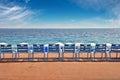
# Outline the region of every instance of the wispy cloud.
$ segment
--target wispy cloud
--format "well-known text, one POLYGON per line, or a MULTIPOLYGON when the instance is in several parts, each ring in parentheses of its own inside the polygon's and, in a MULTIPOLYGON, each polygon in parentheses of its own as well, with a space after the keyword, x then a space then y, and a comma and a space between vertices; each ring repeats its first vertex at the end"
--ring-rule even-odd
POLYGON ((31 11, 26 11, 28 10, 21 12, 17 14, 11 15, 9 18, 9 20, 17 20, 22 19, 30 15, 28 14, 31 14, 31 11))
POLYGON ((3 9, 6 9, 2 11, 2 15, 6 15, 17 11, 22 9, 20 8, 22 7, 14 6, 10 8, 8 7, 3 9))
POLYGON ((87 9, 91 8, 95 10, 99 10, 98 11, 102 9, 109 10, 115 6, 116 6, 116 4, 120 3, 120 1, 118 0, 73 0, 71 1, 77 4, 77 5, 87 9))
MULTIPOLYGON (((71 0, 71 1, 82 8, 87 9, 92 9, 99 12, 99 11, 103 11, 103 9, 106 13, 108 17, 111 17, 107 19, 106 19, 102 17, 97 16, 99 17, 97 18, 102 18, 98 21, 102 23, 103 22, 105 22, 103 23, 108 25, 105 25, 106 28, 106 26, 109 27, 114 27, 112 28, 116 27, 120 27, 120 9, 119 11, 120 7, 120 0, 71 0)), ((103 25, 97 24, 96 22, 96 17, 91 20, 94 20, 94 22, 91 22, 97 25, 96 26, 96 27, 99 26, 99 25, 104 27, 105 26, 103 25)), ((86 22, 90 22, 92 21, 89 19, 87 20, 86 21, 86 22)))
POLYGON ((14 27, 18 25, 19 24, 27 24, 27 18, 28 20, 30 16, 31 18, 31 16, 34 12, 26 7, 26 3, 27 3, 31 0, 25 0, 25 5, 24 2, 22 6, 17 3, 15 2, 17 1, 13 1, 12 4, 9 4, 9 0, 1 0, 0 3, 1 1, 0 6, 0 14, 1 12, 0 17, 0 25, 3 27, 15 26, 14 27), (8 2, 8 4, 5 4, 5 2, 8 2))

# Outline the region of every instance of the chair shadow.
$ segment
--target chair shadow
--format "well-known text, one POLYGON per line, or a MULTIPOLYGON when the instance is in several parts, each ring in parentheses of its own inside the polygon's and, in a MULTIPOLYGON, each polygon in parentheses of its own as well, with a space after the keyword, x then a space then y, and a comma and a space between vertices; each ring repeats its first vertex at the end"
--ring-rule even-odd
POLYGON ((96 59, 92 58, 89 58, 83 57, 79 59, 80 58, 75 58, 65 57, 64 59, 62 58, 33 58, 35 59, 31 58, 27 59, 29 58, 24 58, 14 59, 16 58, 13 59, 9 58, 5 58, 0 60, 0 63, 4 63, 15 62, 120 62, 120 58, 106 58, 108 59, 104 58, 94 58, 96 59))

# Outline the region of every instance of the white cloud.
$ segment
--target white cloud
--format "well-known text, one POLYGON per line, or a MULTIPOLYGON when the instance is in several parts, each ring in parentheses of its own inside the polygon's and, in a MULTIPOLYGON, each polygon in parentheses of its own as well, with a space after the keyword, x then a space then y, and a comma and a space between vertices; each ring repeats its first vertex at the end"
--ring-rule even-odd
MULTIPOLYGON (((2 21, 2 20, 7 20, 7 21, 10 20, 11 22, 12 20, 19 20, 19 19, 24 19, 27 18, 30 15, 32 14, 32 11, 28 10, 27 9, 19 6, 7 7, 5 6, 6 8, 3 9, 3 7, 0 12, 1 12, 0 17, 1 17, 0 19, 2 21)), ((4 7, 4 6, 3 6, 4 7)))
MULTIPOLYGON (((15 4, 8 5, 9 3, 8 1, 8 4, 5 5, 3 0, 0 4, 0 14, 1 12, 0 17, 0 23, 1 27, 7 27, 11 28, 14 27, 18 27, 16 26, 20 24, 24 25, 28 24, 28 21, 27 21, 31 16, 33 13, 33 11, 32 11, 26 7, 25 6, 21 6, 13 2, 15 4)), ((6 0, 5 1, 7 2, 6 0)))
POLYGON ((23 8, 16 6, 11 7, 9 8, 10 7, 4 8, 5 9, 0 12, 2 12, 1 15, 5 16, 11 14, 12 14, 17 11, 21 10, 23 8))
POLYGON ((79 6, 87 9, 88 7, 88 9, 91 8, 98 11, 102 9, 108 10, 115 6, 116 4, 120 3, 120 1, 118 0, 71 0, 79 6))
POLYGON ((21 7, 16 6, 12 6, 14 7, 8 8, 7 9, 3 11, 3 15, 6 15, 17 11, 21 9, 21 7))
POLYGON ((83 24, 87 26, 88 25, 84 23, 89 23, 88 27, 89 26, 94 26, 99 27, 97 26, 101 27, 100 26, 104 28, 105 27, 112 27, 110 28, 119 27, 120 29, 120 9, 119 11, 120 7, 120 0, 71 0, 72 2, 81 7, 87 10, 88 9, 92 9, 99 12, 100 11, 104 10, 106 13, 104 14, 108 14, 106 16, 110 18, 107 19, 103 17, 99 17, 98 15, 99 20, 96 20, 94 16, 93 19, 89 19, 86 20, 81 22, 81 24, 83 24), (100 25, 103 24, 105 25, 100 25), (92 22, 90 21, 92 20, 92 22), (93 25, 94 24, 96 25, 93 25))
POLYGON ((13 15, 8 19, 13 20, 17 20, 23 18, 27 16, 32 12, 29 11, 25 11, 20 14, 16 15, 13 15))

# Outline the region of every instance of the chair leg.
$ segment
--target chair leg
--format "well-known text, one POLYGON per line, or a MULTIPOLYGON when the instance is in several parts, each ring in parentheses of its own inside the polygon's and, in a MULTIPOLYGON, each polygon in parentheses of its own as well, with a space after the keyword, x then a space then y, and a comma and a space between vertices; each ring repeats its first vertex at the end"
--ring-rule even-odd
POLYGON ((18 61, 20 57, 20 53, 17 53, 18 56, 17 61, 18 61))
POLYGON ((90 52, 90 58, 92 61, 92 52, 90 52))
POLYGON ((30 61, 31 55, 31 53, 28 53, 28 61, 30 61))
POLYGON ((61 59, 61 52, 59 52, 59 62, 61 59))
POLYGON ((32 52, 32 61, 34 61, 34 52, 32 52))
POLYGON ((5 56, 5 55, 3 52, 3 60, 5 56))
POLYGON ((107 62, 108 59, 107 52, 105 52, 105 58, 107 62))
POLYGON ((92 62, 92 52, 90 52, 90 59, 92 62))
POLYGON ((116 60, 118 57, 118 53, 116 53, 116 60))
POLYGON ((111 60, 111 52, 109 52, 109 57, 111 60))
POLYGON ((78 61, 80 58, 80 51, 78 54, 78 61))
POLYGON ((14 53, 12 53, 12 61, 14 61, 14 53))
POLYGON ((75 55, 75 60, 79 59, 77 58, 78 52, 76 52, 75 55))
POLYGON ((47 60, 49 57, 49 53, 47 51, 46 55, 47 53, 47 60))
POLYGON ((103 59, 103 53, 101 53, 101 59, 103 59))
POLYGON ((89 53, 87 53, 87 60, 89 56, 89 53))
POLYGON ((29 60, 29 52, 28 54, 28 62, 29 60))
POLYGON ((60 60, 60 51, 58 54, 58 60, 60 60))
POLYGON ((48 53, 46 51, 44 54, 44 59, 47 60, 48 58, 48 53))
POLYGON ((74 52, 73 55, 73 59, 75 62, 76 58, 76 54, 78 53, 74 52))
POLYGON ((1 52, 0 54, 0 62, 1 60, 1 52))
POLYGON ((45 58, 45 52, 44 54, 44 60, 45 58))
POLYGON ((59 56, 60 54, 59 59, 60 57, 59 61, 61 61, 62 57, 62 52, 58 52, 60 53, 59 56))
POLYGON ((17 57, 17 53, 14 53, 14 61, 16 61, 17 57))
POLYGON ((94 51, 94 61, 95 59, 95 55, 96 53, 94 51))
POLYGON ((119 58, 119 52, 118 54, 118 60, 119 58))
POLYGON ((75 53, 73 51, 73 59, 75 59, 75 53))
POLYGON ((64 52, 62 52, 62 60, 64 60, 64 52))

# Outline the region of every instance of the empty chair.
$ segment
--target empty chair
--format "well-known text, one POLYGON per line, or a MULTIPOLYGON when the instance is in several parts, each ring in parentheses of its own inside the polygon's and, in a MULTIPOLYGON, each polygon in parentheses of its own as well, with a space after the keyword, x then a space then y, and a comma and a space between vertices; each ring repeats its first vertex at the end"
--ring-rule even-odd
POLYGON ((110 59, 111 57, 111 53, 116 53, 116 59, 118 57, 118 53, 120 53, 120 44, 112 44, 111 46, 110 55, 110 59))
POLYGON ((0 44, 0 59, 4 59, 5 58, 5 54, 12 54, 12 57, 11 57, 13 60, 13 54, 12 45, 11 44, 3 43, 5 44, 1 43, 0 44), (3 55, 2 56, 2 54, 3 54, 3 55))
POLYGON ((68 54, 72 53, 73 54, 72 58, 74 59, 75 55, 75 44, 71 43, 68 43, 64 44, 63 57, 62 55, 63 59, 66 52, 68 54))
POLYGON ((79 57, 80 60, 80 54, 85 53, 87 54, 87 59, 89 56, 90 53, 90 59, 92 57, 91 54, 91 44, 80 44, 79 57))
MULTIPOLYGON (((44 49, 44 44, 33 44, 33 53, 32 58, 34 58, 34 56, 37 52, 39 54, 40 53, 44 53, 44 49)), ((44 54, 44 58, 45 58, 45 54, 44 54)))
POLYGON ((101 53, 101 59, 103 56, 103 54, 105 54, 105 58, 107 58, 106 48, 106 44, 96 44, 95 49, 94 56, 94 60, 96 56, 95 57, 96 53, 101 53))
POLYGON ((21 44, 17 44, 17 48, 18 60, 20 58, 20 54, 28 54, 28 59, 29 57, 29 48, 28 50, 29 46, 28 48, 28 43, 19 43, 21 44))
POLYGON ((58 54, 58 59, 60 59, 60 53, 59 48, 59 44, 49 44, 48 47, 48 57, 50 53, 54 53, 55 55, 55 53, 58 54))

